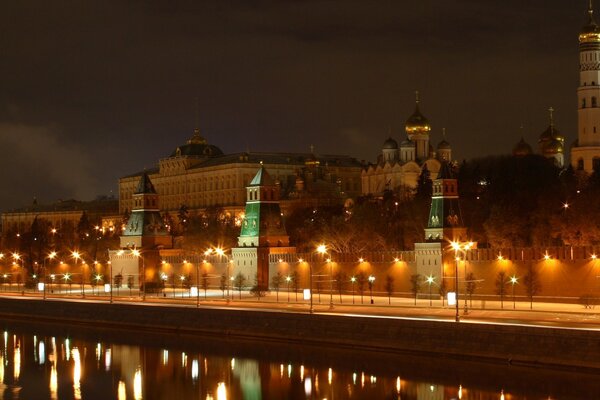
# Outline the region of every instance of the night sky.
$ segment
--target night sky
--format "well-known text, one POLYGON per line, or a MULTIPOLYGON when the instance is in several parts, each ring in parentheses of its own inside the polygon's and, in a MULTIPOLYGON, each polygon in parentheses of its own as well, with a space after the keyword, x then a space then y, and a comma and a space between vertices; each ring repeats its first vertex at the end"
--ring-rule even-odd
POLYGON ((432 121, 434 146, 440 139, 443 126, 457 159, 509 152, 522 134, 532 146, 548 124, 548 107, 554 106, 556 124, 570 145, 576 137, 576 90, 578 82, 578 32, 586 20, 587 0, 477 0, 199 1, 109 1, 33 1, 5 1, 0 7, 0 162, 3 189, 0 193, 0 210, 27 205, 36 197, 41 203, 70 198, 88 200, 102 194, 117 194, 118 177, 152 167, 191 136, 195 123, 195 97, 199 104, 199 122, 202 134, 226 153, 250 150, 306 152, 314 143, 316 153, 347 154, 374 162, 390 129, 394 138, 404 140, 404 123, 414 110, 414 90, 421 92, 421 110, 432 121))

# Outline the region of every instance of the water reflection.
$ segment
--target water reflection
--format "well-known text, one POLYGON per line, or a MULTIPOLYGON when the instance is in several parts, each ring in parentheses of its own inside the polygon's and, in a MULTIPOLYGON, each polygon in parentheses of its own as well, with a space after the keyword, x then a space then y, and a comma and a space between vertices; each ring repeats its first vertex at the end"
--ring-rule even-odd
MULTIPOLYGON (((462 379, 450 382, 439 379, 423 379, 408 377, 402 365, 403 359, 399 356, 398 369, 390 368, 388 372, 375 368, 353 369, 350 362, 318 362, 305 359, 300 362, 273 353, 273 359, 259 357, 253 358, 231 352, 215 354, 192 346, 185 349, 174 347, 145 347, 94 340, 89 341, 74 337, 32 335, 9 331, 4 333, 3 345, 0 351, 0 399, 81 399, 85 400, 106 399, 187 399, 212 400, 236 399, 255 400, 271 398, 300 399, 390 399, 442 400, 449 399, 513 400, 529 398, 599 398, 598 382, 591 383, 588 395, 582 397, 580 393, 569 396, 569 390, 556 397, 556 388, 561 386, 560 382, 541 379, 537 386, 518 389, 510 387, 514 382, 510 379, 491 376, 462 379)), ((587 384, 584 380, 597 381, 594 375, 585 375, 575 382, 587 384)), ((446 373, 441 368, 440 377, 446 373)))

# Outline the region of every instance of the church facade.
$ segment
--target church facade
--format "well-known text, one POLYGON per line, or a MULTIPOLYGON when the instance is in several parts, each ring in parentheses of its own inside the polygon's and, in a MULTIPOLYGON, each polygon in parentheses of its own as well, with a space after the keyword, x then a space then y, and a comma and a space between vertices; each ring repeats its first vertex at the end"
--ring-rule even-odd
POLYGON ((430 138, 431 126, 428 120, 421 112, 419 108, 419 99, 417 94, 415 111, 406 122, 405 127, 406 138, 399 144, 392 136, 384 142, 381 153, 376 162, 365 167, 362 172, 362 195, 380 196, 386 191, 393 191, 397 193, 412 193, 416 188, 419 177, 424 170, 428 171, 431 179, 436 179, 442 161, 451 161, 452 154, 450 144, 444 138, 438 145, 436 149, 432 146, 430 138))

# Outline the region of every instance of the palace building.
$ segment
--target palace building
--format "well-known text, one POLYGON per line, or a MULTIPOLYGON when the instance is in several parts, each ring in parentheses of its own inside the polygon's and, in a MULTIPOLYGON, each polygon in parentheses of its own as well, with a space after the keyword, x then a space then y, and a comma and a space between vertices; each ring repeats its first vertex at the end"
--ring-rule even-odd
MULTIPOLYGON (((280 193, 282 207, 285 209, 295 202, 313 206, 320 205, 343 204, 345 199, 354 197, 360 194, 362 164, 353 157, 341 155, 324 155, 312 153, 277 153, 247 152, 232 154, 225 154, 217 147, 208 143, 201 135, 199 129, 195 129, 193 136, 183 145, 179 146, 167 157, 159 160, 157 168, 145 171, 151 179, 161 199, 161 211, 176 211, 183 205, 192 210, 200 210, 210 207, 219 207, 232 216, 242 212, 246 198, 246 188, 257 171, 263 166, 268 169, 280 193)), ((134 208, 134 194, 142 172, 123 177, 119 181, 119 209, 122 214, 134 208)))
POLYGON ((390 190, 396 192, 411 192, 416 188, 419 177, 424 169, 428 170, 431 179, 435 179, 440 169, 441 161, 451 161, 452 154, 450 144, 446 141, 444 132, 444 137, 435 150, 430 141, 431 126, 428 119, 421 112, 419 106, 419 98, 417 91, 416 109, 406 122, 405 127, 406 138, 399 144, 394 138, 390 137, 384 142, 381 153, 376 162, 365 167, 362 172, 362 195, 381 196, 385 191, 390 190))

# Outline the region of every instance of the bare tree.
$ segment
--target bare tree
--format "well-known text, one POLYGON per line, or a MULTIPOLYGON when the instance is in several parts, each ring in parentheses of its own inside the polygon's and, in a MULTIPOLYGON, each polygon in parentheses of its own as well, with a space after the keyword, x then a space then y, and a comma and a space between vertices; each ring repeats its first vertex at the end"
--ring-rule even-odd
POLYGON ((541 284, 539 276, 537 272, 533 267, 533 265, 529 265, 528 273, 525 276, 523 282, 525 286, 527 294, 530 300, 530 310, 533 306, 533 297, 538 294, 541 290, 541 284))
POLYGON ((201 276, 201 285, 204 291, 205 295, 205 300, 207 297, 207 291, 209 287, 209 276, 207 272, 205 271, 204 271, 201 276))
POLYGON ((471 309, 472 307, 472 297, 477 288, 477 284, 475 274, 471 272, 467 274, 466 279, 466 291, 469 298, 470 304, 471 309))
POLYGON ((385 289, 388 295, 388 304, 392 305, 391 304, 391 297, 394 292, 394 278, 390 275, 386 275, 385 289))
POLYGON ((220 278, 219 287, 221 291, 222 289, 222 298, 225 298, 225 292, 227 288, 227 277, 225 273, 223 273, 220 278))
POLYGON ((278 297, 280 288, 284 281, 284 277, 278 270, 277 274, 272 277, 271 282, 271 286, 276 292, 276 297, 278 303, 278 297))
POLYGON ((294 289, 295 297, 295 301, 299 300, 298 299, 299 281, 299 279, 297 271, 295 271, 291 274, 292 286, 293 291, 294 289))
POLYGON ((258 279, 258 275, 255 275, 254 283, 249 292, 259 300, 263 297, 265 297, 268 291, 264 289, 263 286, 259 285, 258 279))
POLYGON ((238 291, 239 295, 239 299, 241 299, 241 294, 246 281, 247 280, 245 276, 240 272, 235 276, 234 281, 234 283, 233 281, 234 286, 238 291))
POLYGON ((503 303, 504 297, 506 294, 506 288, 509 281, 505 271, 500 271, 497 276, 495 284, 496 286, 496 294, 500 296, 501 303, 501 307, 503 310, 503 303))
POLYGON ((417 302, 417 298, 420 291, 421 279, 421 275, 419 274, 413 274, 415 275, 411 275, 410 279, 411 285, 411 291, 413 295, 414 299, 414 303, 416 306, 417 302))
POLYGON ((361 304, 363 304, 363 300, 365 288, 366 282, 367 284, 367 279, 366 275, 362 272, 359 272, 356 276, 356 281, 358 292, 360 293, 361 299, 361 304))
POLYGON ((342 303, 342 295, 344 288, 345 287, 347 278, 345 273, 340 271, 334 275, 334 277, 336 288, 339 294, 340 303, 342 303))

